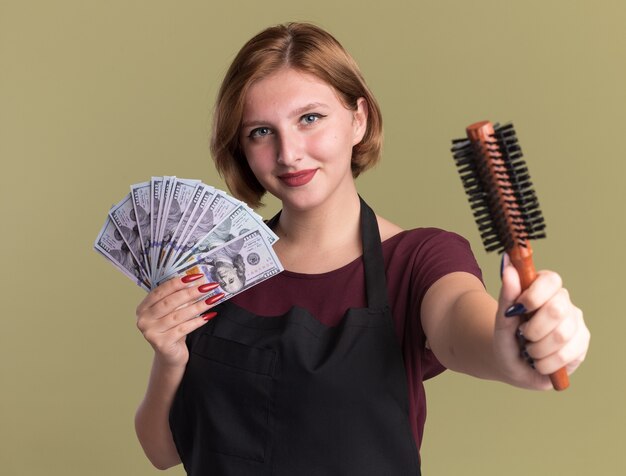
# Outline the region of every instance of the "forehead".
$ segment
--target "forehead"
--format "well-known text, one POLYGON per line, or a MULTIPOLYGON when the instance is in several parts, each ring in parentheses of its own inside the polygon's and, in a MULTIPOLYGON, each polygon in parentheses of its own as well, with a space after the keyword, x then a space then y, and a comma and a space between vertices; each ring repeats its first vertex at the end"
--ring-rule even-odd
POLYGON ((330 107, 343 106, 335 89, 325 81, 312 74, 295 70, 290 68, 284 68, 252 84, 246 95, 244 103, 244 120, 249 119, 251 115, 271 113, 285 114, 311 103, 322 103, 330 107))

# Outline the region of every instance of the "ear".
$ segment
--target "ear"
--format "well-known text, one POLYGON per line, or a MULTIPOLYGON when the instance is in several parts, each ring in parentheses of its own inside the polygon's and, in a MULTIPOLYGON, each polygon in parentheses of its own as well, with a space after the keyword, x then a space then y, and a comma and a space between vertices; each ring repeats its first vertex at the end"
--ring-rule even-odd
POLYGON ((368 113, 369 111, 367 101, 363 96, 357 99, 356 107, 353 111, 353 146, 361 142, 364 136, 367 129, 368 119, 368 113))

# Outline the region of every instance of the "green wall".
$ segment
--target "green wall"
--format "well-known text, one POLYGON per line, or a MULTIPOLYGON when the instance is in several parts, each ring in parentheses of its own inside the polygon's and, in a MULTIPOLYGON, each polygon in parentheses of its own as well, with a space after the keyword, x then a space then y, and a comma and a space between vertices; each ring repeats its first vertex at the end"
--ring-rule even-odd
MULTIPOLYGON (((572 387, 564 393, 524 391, 449 373, 427 383, 429 413, 422 453, 424 472, 429 475, 625 475, 626 417, 623 346, 626 322, 620 296, 624 283, 624 136, 626 128, 626 3, 618 1, 389 1, 241 2, 179 1, 0 1, 0 136, 2 239, 0 262, 3 266, 0 332, 0 473, 8 475, 155 475, 134 437, 133 416, 146 382, 152 351, 135 327, 134 309, 144 294, 91 249, 109 207, 126 193, 129 185, 156 175, 172 174, 222 186, 208 155, 207 139, 213 98, 228 63, 245 40, 268 25, 291 20, 310 20, 330 30, 353 53, 381 104, 385 120, 385 150, 382 164, 358 180, 360 190, 377 212, 404 227, 437 226, 460 232, 471 240, 491 293, 498 294, 498 256, 485 255, 449 152, 450 139, 462 136, 466 125, 481 119, 515 123, 548 226, 548 238, 534 245, 537 266, 558 269, 591 328, 593 339, 587 361, 572 379, 572 387)), ((261 213, 267 216, 277 209, 272 201, 261 213)), ((182 474, 180 467, 166 474, 182 474)))

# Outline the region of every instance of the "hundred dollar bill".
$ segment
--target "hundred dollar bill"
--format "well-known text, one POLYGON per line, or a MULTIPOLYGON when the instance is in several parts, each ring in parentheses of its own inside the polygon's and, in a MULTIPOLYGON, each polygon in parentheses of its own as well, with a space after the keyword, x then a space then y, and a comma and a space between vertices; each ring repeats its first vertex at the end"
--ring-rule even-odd
POLYGON ((150 248, 149 250, 151 266, 150 272, 153 277, 155 275, 156 265, 156 254, 155 249, 157 245, 159 218, 159 214, 162 209, 164 193, 169 177, 151 177, 151 216, 150 239, 150 248))
POLYGON ((162 268, 167 249, 176 229, 182 218, 184 212, 193 197, 194 191, 198 185, 199 181, 190 179, 176 179, 172 189, 171 198, 167 207, 164 218, 162 221, 162 230, 160 234, 159 247, 159 252, 157 264, 157 268, 160 272, 162 268))
POLYGON ((159 207, 157 219, 156 234, 155 243, 156 241, 157 248, 162 235, 163 223, 165 218, 170 204, 172 194, 171 193, 177 177, 163 176, 163 181, 161 193, 161 198, 159 203, 159 207))
MULTIPOLYGON (((137 263, 143 263, 143 257, 142 253, 141 240, 134 207, 131 194, 130 193, 109 210, 109 215, 137 263)), ((140 269, 144 278, 149 280, 150 276, 142 265, 140 269)))
POLYGON ((215 191, 213 187, 200 183, 194 191, 192 197, 177 226, 167 247, 166 255, 163 262, 164 263, 161 267, 162 272, 159 274, 163 275, 165 270, 170 269, 170 264, 176 261, 187 231, 189 227, 193 225, 193 220, 197 213, 198 208, 204 209, 209 202, 215 191))
POLYGON ((141 267, 135 259, 124 241, 121 234, 115 225, 111 217, 107 217, 104 225, 97 237, 94 244, 94 248, 112 262, 116 267, 137 284, 147 291, 150 290, 150 282, 145 279, 142 274, 141 267))
POLYGON ((273 233, 273 231, 266 226, 262 218, 243 203, 241 203, 227 216, 220 222, 179 261, 175 268, 180 268, 194 261, 194 255, 204 253, 227 243, 239 236, 258 229, 272 246, 278 240, 278 236, 273 233))
POLYGON ((180 262, 189 251, 194 248, 198 241, 207 236, 215 226, 225 218, 233 210, 241 203, 220 190, 216 190, 206 210, 202 211, 180 246, 179 257, 174 264, 180 262))
POLYGON ((137 183, 131 186, 131 193, 140 240, 143 258, 142 265, 147 272, 151 269, 148 252, 149 248, 150 234, 150 190, 151 186, 150 182, 137 183))
POLYGON ((177 178, 173 176, 164 176, 161 188, 161 197, 159 203, 159 207, 156 230, 156 234, 153 240, 153 258, 152 267, 153 265, 152 275, 156 276, 159 272, 158 263, 161 247, 163 227, 167 217, 168 211, 171 201, 173 188, 177 178))
POLYGON ((264 223, 263 219, 246 205, 242 202, 227 216, 223 218, 211 232, 195 245, 193 252, 203 253, 232 240, 236 237, 258 228, 272 246, 278 240, 278 236, 268 227, 264 223))
POLYGON ((283 271, 283 268, 271 245, 259 230, 254 230, 206 253, 197 255, 194 263, 188 265, 186 269, 181 271, 188 273, 203 273, 210 282, 216 282, 220 285, 212 294, 224 293, 226 295, 218 302, 222 302, 243 291, 283 271))
POLYGON ((174 188, 178 180, 175 176, 170 177, 164 177, 163 188, 163 197, 159 211, 159 215, 157 221, 157 230, 156 245, 157 267, 158 265, 158 257, 163 238, 164 228, 169 214, 169 210, 172 201, 174 188))

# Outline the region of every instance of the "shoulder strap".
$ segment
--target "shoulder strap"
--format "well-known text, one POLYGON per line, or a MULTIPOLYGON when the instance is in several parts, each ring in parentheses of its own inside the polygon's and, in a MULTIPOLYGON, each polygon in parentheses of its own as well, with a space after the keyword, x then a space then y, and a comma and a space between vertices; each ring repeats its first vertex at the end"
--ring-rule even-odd
POLYGON ((387 295, 386 280, 382 247, 378 225, 374 212, 365 202, 360 196, 361 207, 361 232, 363 251, 363 257, 365 276, 366 290, 369 308, 381 309, 387 307, 388 303, 387 295))

